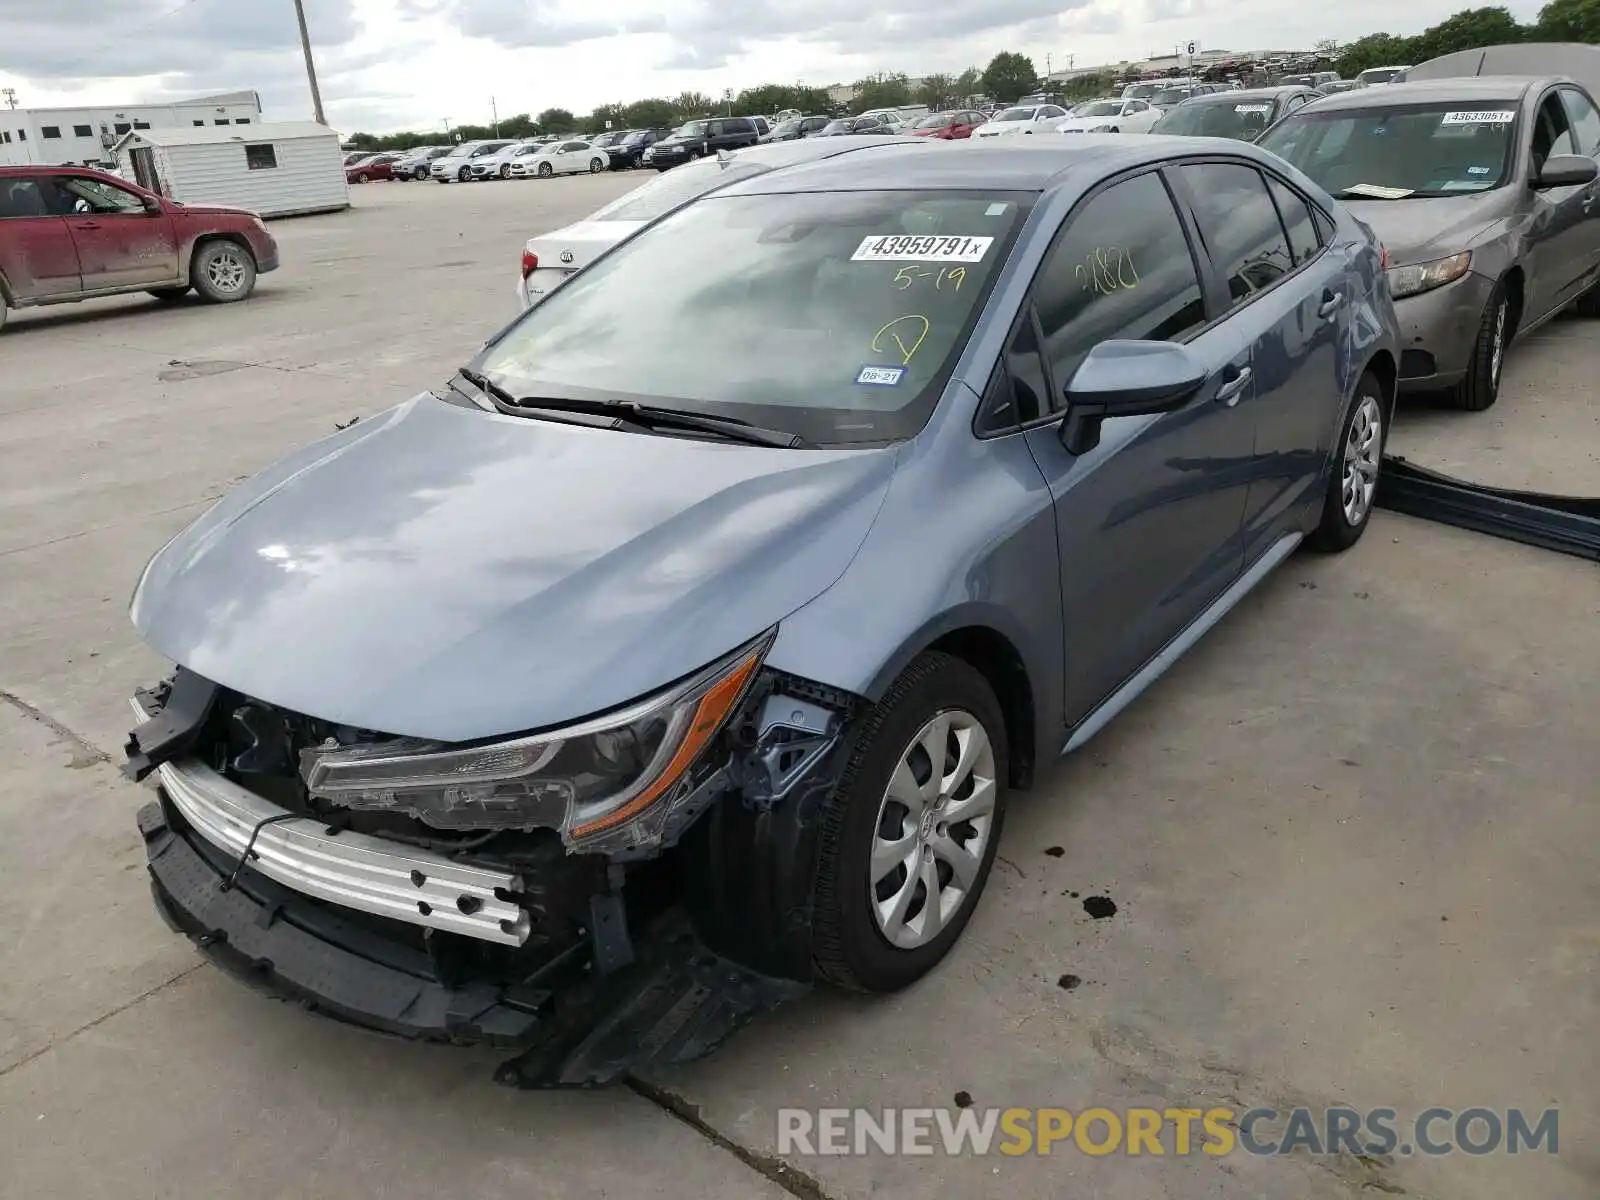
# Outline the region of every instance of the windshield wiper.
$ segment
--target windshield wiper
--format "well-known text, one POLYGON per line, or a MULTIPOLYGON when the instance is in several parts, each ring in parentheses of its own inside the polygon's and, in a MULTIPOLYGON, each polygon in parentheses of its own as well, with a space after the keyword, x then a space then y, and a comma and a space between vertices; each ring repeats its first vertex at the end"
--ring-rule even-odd
POLYGON ((457 373, 460 378, 464 379, 501 405, 515 409, 518 403, 516 397, 484 375, 464 366, 457 369, 457 373))
POLYGON ((611 417, 632 425, 649 429, 674 429, 710 433, 749 444, 779 448, 808 448, 811 444, 796 433, 757 426, 734 417, 710 415, 693 411, 620 400, 598 400, 526 397, 509 400, 512 407, 521 410, 541 410, 611 417))

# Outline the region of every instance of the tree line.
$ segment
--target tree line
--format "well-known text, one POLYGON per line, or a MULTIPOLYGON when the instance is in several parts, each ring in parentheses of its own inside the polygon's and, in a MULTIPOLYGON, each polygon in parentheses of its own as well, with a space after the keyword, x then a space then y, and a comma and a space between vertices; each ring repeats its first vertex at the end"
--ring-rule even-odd
MULTIPOLYGON (((915 81, 903 73, 879 73, 857 81, 849 104, 835 104, 827 90, 801 85, 764 84, 718 100, 697 91, 602 106, 583 116, 559 107, 511 116, 493 125, 466 124, 454 127, 446 140, 436 131, 409 131, 387 135, 353 134, 349 142, 368 150, 398 150, 450 140, 469 141, 494 137, 519 138, 541 135, 594 134, 610 129, 674 127, 685 121, 717 115, 767 115, 792 108, 807 114, 842 115, 919 103, 937 111, 985 99, 1005 105, 1045 86, 1071 101, 1096 97, 1119 88, 1125 77, 1084 74, 1058 84, 1045 84, 1028 55, 1010 51, 997 54, 986 67, 970 67, 956 74, 934 73, 915 81)), ((1511 42, 1538 41, 1600 43, 1600 0, 1550 0, 1533 24, 1521 25, 1504 6, 1465 9, 1412 37, 1376 32, 1342 46, 1332 42, 1319 43, 1318 53, 1348 79, 1371 67, 1420 63, 1446 53, 1511 42)))

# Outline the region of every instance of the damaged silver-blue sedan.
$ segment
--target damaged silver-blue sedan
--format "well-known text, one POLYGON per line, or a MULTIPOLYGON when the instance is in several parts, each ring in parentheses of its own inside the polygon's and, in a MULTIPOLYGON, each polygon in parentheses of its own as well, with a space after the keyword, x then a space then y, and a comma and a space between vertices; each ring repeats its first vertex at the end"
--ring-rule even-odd
POLYGON ((159 790, 140 815, 158 909, 221 966, 311 1010, 406 1037, 507 1046, 502 1080, 526 1086, 585 1086, 705 1052, 749 1018, 821 981, 877 993, 909 986, 949 953, 976 908, 997 849, 1009 791, 1096 733, 1297 547, 1349 548, 1371 514, 1398 371, 1395 317, 1372 233, 1284 162, 1242 143, 1087 136, 1048 144, 975 146, 954 154, 900 146, 772 171, 693 202, 608 253, 498 335, 451 381, 301 451, 235 489, 150 561, 131 602, 134 624, 175 672, 138 696, 126 772, 159 790))

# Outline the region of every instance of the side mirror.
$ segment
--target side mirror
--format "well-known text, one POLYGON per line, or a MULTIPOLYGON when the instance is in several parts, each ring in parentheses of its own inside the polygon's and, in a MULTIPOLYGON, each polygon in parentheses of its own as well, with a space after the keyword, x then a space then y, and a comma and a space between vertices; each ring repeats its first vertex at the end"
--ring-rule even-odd
POLYGON ((1101 422, 1107 418, 1165 413, 1181 408, 1205 381, 1210 371, 1187 347, 1170 342, 1110 340, 1098 344, 1089 351, 1065 387, 1066 417, 1060 429, 1063 446, 1074 455, 1086 452, 1099 444, 1101 422))
POLYGON ((141 197, 142 205, 145 212, 151 215, 160 215, 163 211, 160 199, 149 195, 141 197))
POLYGON ((1555 155, 1548 158, 1532 182, 1534 190, 1545 190, 1559 187, 1580 186, 1594 181, 1600 174, 1600 164, 1593 158, 1582 155, 1555 155))

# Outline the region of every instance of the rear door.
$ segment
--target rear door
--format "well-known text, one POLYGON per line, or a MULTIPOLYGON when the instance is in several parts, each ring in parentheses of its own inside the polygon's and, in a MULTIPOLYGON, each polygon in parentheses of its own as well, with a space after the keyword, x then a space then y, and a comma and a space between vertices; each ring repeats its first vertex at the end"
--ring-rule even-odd
POLYGON ((82 287, 76 249, 65 219, 58 214, 50 200, 54 193, 48 177, 8 176, 0 178, 0 272, 15 300, 26 302, 76 293, 82 287))
POLYGON ((62 211, 76 247, 85 291, 172 283, 181 276, 177 238, 172 219, 164 212, 148 212, 141 195, 97 177, 65 175, 54 178, 62 211))
POLYGON ((1348 294, 1348 271, 1341 255, 1331 252, 1307 199, 1281 179, 1244 162, 1187 163, 1175 172, 1193 207, 1202 245, 1228 308, 1228 321, 1250 345, 1251 390, 1244 402, 1253 411, 1255 438, 1251 456, 1238 466, 1249 478, 1243 525, 1243 552, 1248 565, 1286 533, 1299 529, 1305 508, 1320 492, 1325 464, 1350 382, 1341 349, 1347 342, 1354 297, 1348 294))
POLYGON ((1064 409, 1066 385, 1091 348, 1108 339, 1182 341, 1207 363, 1211 375, 1180 410, 1154 416, 1105 419, 1098 445, 1078 455, 1064 448, 1060 420, 1034 427, 1025 435, 1055 501, 1066 648, 1066 711, 1070 725, 1080 721, 1153 656, 1238 578, 1242 567, 1240 537, 1254 438, 1254 407, 1248 403, 1250 346, 1231 320, 1213 320, 1192 241, 1159 171, 1150 169, 1112 183, 1077 206, 1049 251, 1032 288, 1031 321, 1018 331, 1008 361, 1018 376, 1033 373, 1025 388, 1047 411, 1064 409))

